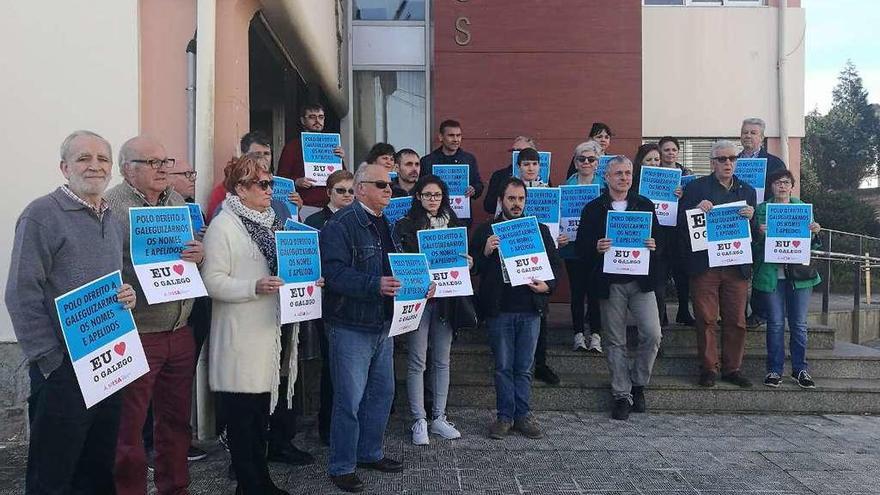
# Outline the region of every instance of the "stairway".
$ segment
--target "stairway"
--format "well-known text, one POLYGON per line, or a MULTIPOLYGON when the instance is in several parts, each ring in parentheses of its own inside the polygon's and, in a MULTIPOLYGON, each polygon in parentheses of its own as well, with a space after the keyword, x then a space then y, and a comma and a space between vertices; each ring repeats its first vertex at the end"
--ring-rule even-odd
MULTIPOLYGON (((695 331, 692 327, 673 326, 664 331, 661 352, 655 364, 651 383, 646 389, 646 399, 651 410, 684 412, 807 413, 880 413, 880 351, 868 347, 835 341, 834 329, 813 325, 809 330, 807 358, 817 389, 802 390, 788 375, 790 368, 786 368, 783 385, 775 389, 761 384, 765 373, 765 328, 749 329, 742 372, 755 383, 752 388, 744 389, 718 381, 714 388, 702 388, 696 384, 699 367, 697 356, 695 331)), ((605 357, 571 350, 572 335, 566 321, 551 320, 549 329, 547 363, 562 377, 559 385, 551 387, 535 380, 532 390, 532 407, 536 410, 609 411, 611 406, 610 381, 605 357)), ((494 408, 493 360, 485 329, 461 334, 452 347, 449 405, 494 408)), ((399 341, 395 366, 399 387, 405 391, 406 363, 405 346, 399 341)))

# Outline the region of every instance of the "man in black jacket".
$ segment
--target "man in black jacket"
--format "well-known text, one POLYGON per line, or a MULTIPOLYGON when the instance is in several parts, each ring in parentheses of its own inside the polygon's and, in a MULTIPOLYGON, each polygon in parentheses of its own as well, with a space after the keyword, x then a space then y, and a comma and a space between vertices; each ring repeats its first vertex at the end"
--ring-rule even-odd
MULTIPOLYGON (((717 339, 719 311, 722 319, 722 359, 720 365, 723 380, 742 387, 750 387, 752 383, 740 373, 745 344, 746 328, 745 308, 748 295, 748 282, 751 276, 751 264, 709 268, 707 250, 686 253, 688 273, 690 277, 698 340, 698 348, 702 361, 702 369, 699 381, 700 386, 713 387, 719 369, 717 339)), ((740 214, 750 220, 752 231, 757 232, 754 217, 756 194, 754 189, 734 175, 736 166, 736 148, 733 142, 722 140, 713 145, 710 156, 713 167, 713 173, 695 180, 687 185, 680 201, 678 225, 686 246, 690 246, 686 210, 697 208, 707 212, 717 205, 745 200, 746 205, 740 209, 740 214)))
MULTIPOLYGON (((617 156, 610 161, 606 168, 605 179, 607 186, 601 195, 584 207, 579 224, 576 247, 581 258, 589 261, 593 269, 591 276, 591 296, 599 299, 602 320, 605 324, 605 351, 611 376, 611 384, 614 401, 612 419, 627 420, 630 412, 646 412, 644 387, 648 384, 661 339, 661 329, 653 282, 656 272, 653 260, 649 263, 649 275, 607 274, 603 272, 603 255, 612 248, 612 240, 606 237, 606 220, 609 211, 637 211, 650 212, 652 216, 652 232, 659 232, 659 225, 655 215, 653 202, 632 190, 633 166, 630 160, 624 156, 617 156), (627 356, 627 311, 632 311, 639 334, 638 344, 632 356, 627 356)), ((660 247, 652 236, 644 240, 644 246, 653 251, 652 258, 660 253, 660 247)))
MULTIPOLYGON (((499 210, 499 201, 501 194, 501 188, 507 178, 513 176, 513 161, 495 171, 491 176, 483 202, 484 210, 488 213, 494 216, 498 214, 499 210)), ((512 147, 507 151, 521 151, 527 148, 537 148, 533 139, 526 136, 517 136, 513 141, 512 147)))
MULTIPOLYGON (((439 127, 439 140, 442 145, 420 159, 420 176, 431 174, 433 165, 442 164, 468 164, 470 170, 469 185, 464 195, 472 200, 479 198, 483 191, 483 186, 476 157, 472 154, 461 149, 462 131, 461 125, 458 121, 447 119, 442 122, 439 127)), ((472 219, 466 219, 466 224, 470 225, 472 219)))
MULTIPOLYGON (((542 438, 543 432, 530 413, 529 404, 533 365, 542 314, 546 311, 550 294, 557 284, 555 280, 546 281, 533 280, 528 284, 514 287, 504 280, 502 261, 498 253, 499 237, 493 234, 492 224, 522 217, 526 200, 526 186, 520 179, 509 177, 502 187, 502 212, 492 220, 477 227, 472 238, 469 250, 474 260, 473 272, 481 277, 479 300, 482 314, 487 320, 490 341, 495 359, 495 379, 497 418, 488 431, 491 439, 502 439, 512 429, 529 438, 542 438)), ((559 273, 560 261, 548 228, 538 223, 546 253, 554 273, 559 273)))

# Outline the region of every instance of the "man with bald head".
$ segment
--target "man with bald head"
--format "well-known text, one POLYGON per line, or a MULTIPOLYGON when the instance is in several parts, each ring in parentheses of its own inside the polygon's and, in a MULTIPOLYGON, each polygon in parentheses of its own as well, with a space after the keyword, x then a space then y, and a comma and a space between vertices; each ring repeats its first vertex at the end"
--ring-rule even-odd
MULTIPOLYGON (((188 485, 187 454, 191 438, 190 420, 192 384, 195 367, 195 345, 192 331, 187 322, 194 303, 190 299, 148 305, 144 304, 133 313, 149 366, 149 372, 128 386, 124 395, 116 455, 116 490, 120 495, 145 493, 147 485, 147 463, 142 436, 142 429, 151 400, 154 415, 155 483, 160 494, 185 493, 188 485)), ((130 227, 128 209, 134 207, 185 206, 184 198, 172 189, 168 172, 175 169, 175 160, 168 157, 163 145, 151 137, 137 136, 124 143, 119 153, 119 168, 125 181, 107 191, 107 199, 123 230, 123 277, 133 281, 138 297, 145 297, 136 277, 130 254, 130 227)), ((200 264, 205 256, 201 242, 193 239, 181 253, 181 259, 200 264)))
MULTIPOLYGON (((109 273, 122 269, 122 236, 120 226, 102 196, 112 176, 112 156, 110 144, 102 137, 90 131, 75 131, 64 140, 60 149, 60 170, 68 182, 51 193, 33 201, 23 211, 16 224, 5 301, 17 339, 28 362, 31 391, 28 401, 30 437, 26 476, 27 494, 82 493, 113 493, 113 468, 122 394, 116 393, 87 409, 65 345, 54 304, 55 298, 109 273)), ((130 285, 124 284, 117 292, 118 300, 130 309, 135 306, 135 294, 130 285)))
MULTIPOLYGON (((357 170, 355 176, 356 200, 350 205, 337 211, 321 231, 320 244, 322 271, 325 280, 324 295, 326 312, 324 318, 328 331, 330 365, 334 394, 330 437, 329 476, 339 489, 351 492, 363 491, 364 485, 355 472, 356 467, 394 473, 403 471, 403 464, 384 456, 383 439, 394 395, 393 342, 389 336, 394 297, 402 284, 392 276, 388 254, 402 252, 400 244, 383 212, 392 197, 391 183, 387 167, 380 164, 363 164, 357 170)), ((433 295, 433 286, 427 297, 433 295)))

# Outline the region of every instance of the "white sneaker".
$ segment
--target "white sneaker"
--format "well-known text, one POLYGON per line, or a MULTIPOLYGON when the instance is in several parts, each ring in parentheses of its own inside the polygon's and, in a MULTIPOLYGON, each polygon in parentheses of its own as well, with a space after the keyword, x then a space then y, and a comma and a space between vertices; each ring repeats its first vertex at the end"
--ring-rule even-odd
POLYGON ((591 334, 590 338, 590 342, 588 347, 588 351, 593 352, 598 354, 602 354, 603 352, 601 345, 601 338, 599 334, 591 334))
POLYGON ((413 425, 411 429, 412 431, 412 443, 415 445, 428 445, 429 441, 427 427, 427 423, 425 419, 418 419, 413 425))
POLYGON ((579 332, 574 334, 574 338, 573 351, 586 351, 588 350, 583 332, 579 332))
POLYGON ((431 425, 430 432, 438 435, 446 439, 456 439, 461 437, 461 433, 456 429, 452 423, 448 422, 445 415, 434 420, 431 425))

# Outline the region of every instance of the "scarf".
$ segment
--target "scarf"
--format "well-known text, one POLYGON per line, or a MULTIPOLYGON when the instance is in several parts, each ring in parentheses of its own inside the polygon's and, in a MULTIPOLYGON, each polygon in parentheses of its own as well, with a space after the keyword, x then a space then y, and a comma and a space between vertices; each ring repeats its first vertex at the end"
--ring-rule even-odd
POLYGON ((447 228, 449 221, 449 217, 445 214, 435 216, 428 214, 429 223, 431 229, 440 229, 447 228))
POLYGON ((276 246, 274 232, 282 229, 283 225, 272 208, 268 208, 262 213, 245 206, 237 195, 228 195, 222 206, 234 213, 239 217, 252 240, 266 260, 270 274, 277 274, 276 246))

